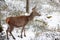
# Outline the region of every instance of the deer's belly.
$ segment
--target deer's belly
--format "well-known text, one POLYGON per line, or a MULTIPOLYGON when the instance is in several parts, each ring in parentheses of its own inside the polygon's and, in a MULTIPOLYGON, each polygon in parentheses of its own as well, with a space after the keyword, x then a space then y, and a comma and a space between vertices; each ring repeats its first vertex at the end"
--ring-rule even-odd
POLYGON ((21 22, 16 23, 18 22, 16 22, 14 26, 16 27, 20 27, 25 26, 26 23, 24 22, 25 23, 21 22))
POLYGON ((16 27, 20 27, 24 25, 22 24, 15 24, 16 27))

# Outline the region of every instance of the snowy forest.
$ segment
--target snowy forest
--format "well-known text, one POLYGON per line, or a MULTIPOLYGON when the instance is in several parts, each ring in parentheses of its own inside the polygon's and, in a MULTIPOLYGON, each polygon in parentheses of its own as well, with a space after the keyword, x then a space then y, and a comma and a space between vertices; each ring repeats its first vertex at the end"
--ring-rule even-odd
MULTIPOLYGON (((60 0, 0 0, 0 40, 60 40, 60 0), (17 18, 17 19, 12 21, 11 19, 12 22, 14 24, 12 24, 10 25, 7 23, 9 20, 6 19, 10 17, 15 17, 17 18), (10 30, 10 29, 8 29, 11 25, 12 27, 11 29, 13 28, 13 26, 14 28, 10 34, 8 31, 8 36, 7 35, 7 31, 6 33, 7 29, 10 30), (24 27, 16 27, 18 28, 15 27, 12 25, 16 25, 15 24, 19 26, 21 24, 23 26, 24 25, 24 21, 26 25, 24 26, 26 28, 22 29, 24 27), (31 18, 34 16, 35 17, 31 20, 30 18, 31 12, 33 16, 31 18), (19 19, 19 18, 16 17, 19 17, 21 16, 25 16, 24 17, 19 19), (29 23, 26 23, 25 19, 26 20, 29 19, 29 21, 26 21, 29 23), (14 23, 13 22, 16 21, 17 20, 17 21, 18 22, 14 23), (19 24, 20 19, 22 23, 20 23, 19 24), (22 33, 22 37, 24 38, 21 38, 21 33, 22 33), (26 30, 22 32, 21 32, 22 30, 26 30), (24 37, 25 35, 23 34, 26 34, 26 37, 24 37), (40 16, 37 15, 40 14, 40 16), (13 34, 14 37, 12 37, 13 34), (15 39, 12 38, 16 37, 15 38, 15 39), (9 39, 6 38, 8 37, 9 39), (12 32, 12 36, 11 34, 12 32), (37 13, 39 14, 36 14, 37 13), (26 17, 28 18, 25 18, 26 17), (7 22, 6 21, 7 20, 7 22)), ((9 18, 12 19, 14 18, 9 18)))

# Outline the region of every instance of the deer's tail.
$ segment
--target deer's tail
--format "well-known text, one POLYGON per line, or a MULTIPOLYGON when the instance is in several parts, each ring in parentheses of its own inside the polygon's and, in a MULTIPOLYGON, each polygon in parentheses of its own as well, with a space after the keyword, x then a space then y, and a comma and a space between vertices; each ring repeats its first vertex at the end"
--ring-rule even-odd
POLYGON ((9 23, 10 19, 8 18, 6 18, 6 23, 9 23))

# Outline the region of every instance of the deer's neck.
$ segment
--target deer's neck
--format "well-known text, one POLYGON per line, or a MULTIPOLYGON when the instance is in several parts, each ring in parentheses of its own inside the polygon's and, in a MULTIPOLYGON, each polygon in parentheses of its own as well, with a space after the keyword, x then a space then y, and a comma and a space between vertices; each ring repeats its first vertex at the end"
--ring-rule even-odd
POLYGON ((29 15, 29 20, 33 20, 33 19, 35 16, 31 13, 30 17, 29 15))

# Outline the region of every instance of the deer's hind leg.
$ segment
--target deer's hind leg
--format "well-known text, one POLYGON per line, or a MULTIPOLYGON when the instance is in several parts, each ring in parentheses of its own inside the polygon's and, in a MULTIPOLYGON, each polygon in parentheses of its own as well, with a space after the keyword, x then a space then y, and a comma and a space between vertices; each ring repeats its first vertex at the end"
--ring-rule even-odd
POLYGON ((7 30, 6 29, 7 39, 9 40, 8 35, 9 26, 7 30))
POLYGON ((12 25, 9 30, 9 32, 13 38, 14 40, 15 38, 12 33, 12 32, 14 28, 12 25))
POLYGON ((12 33, 12 32, 14 28, 12 25, 9 25, 9 26, 6 32, 7 34, 7 39, 9 39, 8 36, 8 31, 10 33, 14 40, 15 38, 12 33))

